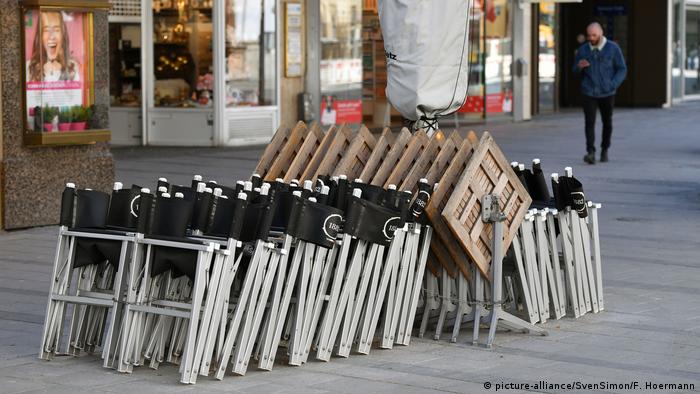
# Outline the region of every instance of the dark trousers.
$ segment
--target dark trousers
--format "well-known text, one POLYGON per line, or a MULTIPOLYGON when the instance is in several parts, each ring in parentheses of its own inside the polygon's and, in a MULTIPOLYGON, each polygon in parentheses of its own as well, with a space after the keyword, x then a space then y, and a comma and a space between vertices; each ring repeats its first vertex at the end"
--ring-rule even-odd
POLYGON ((593 153, 596 151, 595 146, 595 127, 597 111, 600 110, 603 125, 601 149, 606 150, 610 147, 613 128, 612 120, 614 103, 614 96, 610 96, 597 98, 584 95, 582 101, 585 118, 586 148, 588 153, 593 153))

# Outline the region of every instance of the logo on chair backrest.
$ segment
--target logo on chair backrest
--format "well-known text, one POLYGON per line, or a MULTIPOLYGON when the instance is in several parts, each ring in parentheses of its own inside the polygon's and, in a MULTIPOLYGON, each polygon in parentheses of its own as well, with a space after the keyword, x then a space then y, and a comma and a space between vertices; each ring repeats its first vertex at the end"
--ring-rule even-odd
POLYGON ((328 241, 333 241, 336 239, 337 235, 341 230, 342 222, 342 216, 339 214, 331 214, 324 220, 323 227, 323 231, 328 241))
POLYGON ((130 203, 130 212, 133 217, 138 218, 139 206, 140 198, 140 194, 139 194, 132 199, 130 203))
POLYGON ((398 228, 398 224, 400 223, 401 219, 400 217, 392 217, 386 221, 383 227, 383 233, 385 237, 389 240, 393 239, 394 235, 394 234, 398 228))
POLYGON ((580 213, 585 211, 586 209, 585 201, 585 197, 583 192, 572 192, 571 194, 572 204, 572 208, 576 211, 580 213))
POLYGON ((421 190, 417 195, 412 208, 412 213, 414 217, 419 217, 425 208, 430 198, 430 194, 427 191, 421 190))

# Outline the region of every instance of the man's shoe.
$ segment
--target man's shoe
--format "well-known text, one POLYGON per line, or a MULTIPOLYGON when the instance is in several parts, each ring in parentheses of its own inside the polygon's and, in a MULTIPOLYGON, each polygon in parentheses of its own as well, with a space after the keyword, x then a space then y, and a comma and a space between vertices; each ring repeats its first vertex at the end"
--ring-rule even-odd
POLYGON ((607 150, 603 150, 601 151, 600 162, 608 162, 609 160, 608 156, 608 152, 607 150))
POLYGON ((585 162, 592 165, 593 164, 595 164, 595 157, 594 153, 589 153, 583 157, 584 162, 585 162))

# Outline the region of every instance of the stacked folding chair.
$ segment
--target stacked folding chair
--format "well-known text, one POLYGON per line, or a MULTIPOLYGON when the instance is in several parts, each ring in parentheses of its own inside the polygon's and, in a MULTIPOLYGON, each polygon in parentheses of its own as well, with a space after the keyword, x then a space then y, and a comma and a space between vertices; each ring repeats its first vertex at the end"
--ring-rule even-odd
POLYGON ((101 347, 104 365, 127 373, 144 364, 156 370, 163 362, 178 365, 181 383, 195 384, 199 375, 223 379, 228 371, 245 376, 252 361, 258 369, 271 371, 276 361, 301 367, 313 353, 318 361, 369 353, 373 347, 391 349, 395 345, 409 345, 415 325, 422 337, 433 324, 435 340, 450 326, 454 343, 464 322, 473 322, 472 343, 477 343, 482 325, 490 327, 486 345, 492 345, 497 327, 546 334, 536 323, 603 310, 602 273, 597 211, 601 205, 586 202, 581 184, 567 168, 565 176, 552 175, 552 194, 537 159, 531 169, 507 161, 489 133, 449 134, 383 130, 380 135, 343 125, 327 129, 299 122, 291 129, 281 127, 265 150, 253 176, 230 187, 195 176, 189 186, 178 186, 159 178, 155 192, 135 186, 126 190, 117 182, 112 195, 68 185, 62 196, 61 224, 40 356, 48 360, 59 351, 65 317, 71 315, 65 351, 74 355, 101 347))

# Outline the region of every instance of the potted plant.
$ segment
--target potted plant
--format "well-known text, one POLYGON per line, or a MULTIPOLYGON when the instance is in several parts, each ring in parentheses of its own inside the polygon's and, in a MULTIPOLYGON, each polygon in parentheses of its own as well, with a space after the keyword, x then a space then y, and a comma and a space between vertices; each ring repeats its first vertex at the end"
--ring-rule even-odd
POLYGON ((59 120, 58 127, 58 131, 71 131, 72 114, 73 115, 70 107, 63 107, 59 110, 58 115, 59 120))
POLYGON ((41 114, 43 118, 42 120, 44 125, 44 130, 48 132, 54 131, 54 120, 58 113, 58 109, 55 107, 46 106, 42 108, 41 114))
POLYGON ((90 116, 90 109, 86 107, 77 106, 73 108, 74 115, 73 118, 73 122, 71 125, 71 130, 78 131, 84 131, 86 128, 88 120, 90 116))

